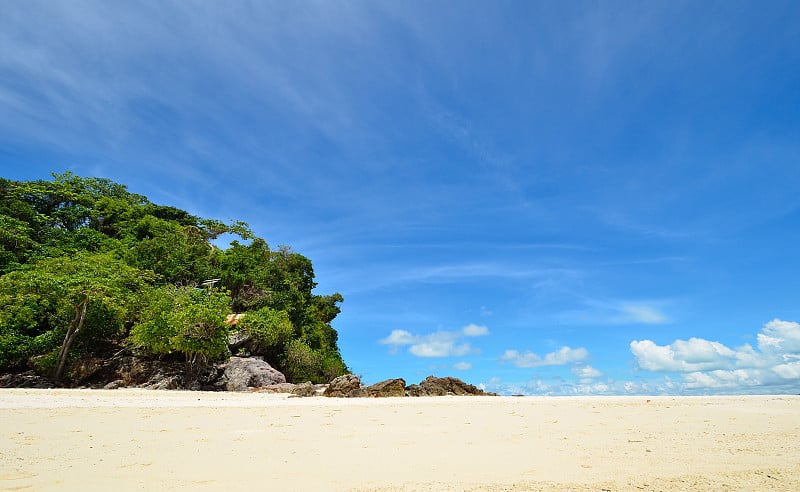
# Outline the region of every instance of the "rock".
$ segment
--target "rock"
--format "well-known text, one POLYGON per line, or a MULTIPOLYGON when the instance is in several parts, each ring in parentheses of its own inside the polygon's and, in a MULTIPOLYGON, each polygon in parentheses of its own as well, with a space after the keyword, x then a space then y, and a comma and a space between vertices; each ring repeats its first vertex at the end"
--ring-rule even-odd
POLYGON ((280 383, 276 384, 267 385, 262 387, 251 388, 253 392, 282 393, 287 393, 291 394, 295 388, 296 385, 292 383, 280 383))
POLYGON ((451 377, 437 378, 439 377, 429 376, 418 385, 410 385, 406 390, 407 396, 433 396, 462 395, 485 396, 492 395, 472 385, 464 382, 459 379, 451 377))
POLYGON ((120 379, 110 382, 103 386, 103 389, 107 389, 108 390, 113 389, 117 389, 123 387, 125 387, 125 381, 121 379, 120 379))
POLYGON ((305 382, 303 383, 296 384, 292 392, 291 391, 292 395, 300 397, 312 397, 317 396, 317 392, 315 386, 310 382, 305 382))
POLYGON ((143 388, 157 390, 172 390, 181 388, 184 385, 181 377, 177 375, 166 375, 160 372, 159 372, 144 385, 142 385, 143 388))
POLYGON ((228 338, 228 343, 229 349, 233 354, 251 353, 247 346, 253 344, 253 339, 251 335, 243 330, 236 331, 230 331, 228 338))
POLYGON ((56 386, 52 381, 36 374, 32 371, 19 374, 10 374, 0 375, 0 388, 27 388, 46 389, 55 388, 56 386))
POLYGON ((223 365, 224 373, 222 377, 217 384, 224 387, 226 391, 246 391, 250 388, 255 387, 262 387, 286 382, 285 376, 266 362, 259 358, 253 357, 249 358, 235 357, 231 357, 228 362, 223 365))
POLYGON ((247 357, 255 357, 253 356, 267 357, 274 352, 274 347, 263 343, 245 329, 237 329, 237 331, 230 332, 228 338, 228 346, 231 353, 238 356, 247 357))
POLYGON ((83 357, 68 365, 68 378, 76 382, 82 382, 90 378, 101 370, 103 366, 103 359, 96 357, 83 357))
POLYGON ((351 374, 345 374, 334 379, 329 383, 328 388, 324 391, 323 395, 327 397, 357 397, 364 396, 364 391, 361 385, 360 379, 358 376, 351 374))
POLYGON ((365 389, 366 396, 373 397, 401 397, 405 396, 405 381, 402 379, 390 379, 371 385, 365 389))
POLYGON ((415 397, 426 396, 421 393, 421 391, 419 385, 415 384, 413 384, 408 386, 405 390, 405 396, 411 397, 415 397))

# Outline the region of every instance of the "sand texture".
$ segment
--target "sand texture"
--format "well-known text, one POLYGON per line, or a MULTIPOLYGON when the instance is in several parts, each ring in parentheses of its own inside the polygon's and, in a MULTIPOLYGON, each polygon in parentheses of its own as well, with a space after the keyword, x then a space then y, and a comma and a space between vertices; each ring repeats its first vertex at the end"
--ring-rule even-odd
POLYGON ((0 490, 77 490, 118 491, 137 490, 261 490, 280 491, 555 490, 597 491, 638 490, 800 490, 800 396, 700 397, 456 397, 368 399, 298 398, 261 393, 211 393, 132 390, 0 390, 0 490))

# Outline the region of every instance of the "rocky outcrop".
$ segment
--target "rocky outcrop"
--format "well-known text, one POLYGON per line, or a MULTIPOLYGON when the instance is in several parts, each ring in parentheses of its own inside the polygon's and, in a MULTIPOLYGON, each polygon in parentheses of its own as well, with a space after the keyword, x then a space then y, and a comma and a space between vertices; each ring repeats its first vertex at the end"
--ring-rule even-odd
POLYGON ((74 380, 74 384, 98 388, 112 389, 128 387, 134 387, 150 389, 183 389, 212 391, 222 389, 213 386, 222 375, 222 370, 215 365, 191 367, 187 366, 182 357, 166 356, 162 358, 154 358, 137 356, 129 353, 117 353, 103 361, 99 368, 93 370, 90 376, 83 380, 74 380))
POLYGON ((48 379, 36 374, 32 371, 18 374, 8 374, 0 375, 0 388, 25 388, 46 389, 55 388, 56 386, 52 381, 48 379))
POLYGON ((330 397, 360 397, 365 395, 360 379, 358 376, 351 374, 345 374, 334 379, 329 383, 328 388, 324 391, 323 396, 330 397))
POLYGON ((397 378, 399 379, 391 379, 380 382, 367 387, 364 390, 365 395, 369 397, 401 397, 405 396, 405 380, 397 378))
POLYGON ((244 357, 251 357, 258 356, 266 359, 270 359, 270 354, 274 354, 275 348, 260 341, 258 337, 254 336, 245 329, 238 329, 235 331, 231 331, 228 336, 228 346, 231 354, 244 357))
POLYGON ((257 392, 276 393, 291 394, 294 390, 296 385, 292 383, 281 383, 275 384, 259 387, 253 387, 250 391, 257 392))
POLYGON ((231 353, 249 352, 249 348, 248 345, 252 343, 253 339, 251 335, 243 330, 229 331, 228 340, 228 346, 231 353))
POLYGON ((317 391, 314 384, 310 382, 303 382, 295 385, 291 393, 295 396, 302 397, 312 397, 317 396, 317 391))
POLYGON ((405 392, 407 396, 443 396, 454 395, 458 396, 465 395, 475 395, 480 396, 487 395, 491 395, 478 388, 473 385, 466 383, 457 378, 449 377, 440 378, 432 376, 429 376, 418 385, 410 385, 405 392))
POLYGON ((246 391, 250 388, 255 388, 278 384, 287 382, 285 376, 266 362, 259 358, 253 357, 249 358, 235 357, 231 357, 228 362, 220 366, 224 372, 222 376, 215 385, 228 391, 246 391))
POLYGON ((0 388, 25 388, 86 387, 112 389, 130 387, 154 389, 182 389, 212 391, 253 391, 288 394, 294 397, 312 397, 321 395, 331 397, 380 397, 470 395, 493 395, 453 377, 438 378, 431 375, 421 382, 406 387, 403 379, 389 379, 364 388, 358 375, 349 374, 338 377, 326 385, 307 382, 296 384, 288 383, 284 375, 274 368, 261 357, 231 357, 226 363, 192 366, 188 366, 179 354, 170 354, 157 358, 145 357, 126 349, 110 353, 104 358, 83 358, 73 361, 67 369, 72 379, 57 385, 43 374, 38 374, 33 370, 18 374, 0 374, 0 388))

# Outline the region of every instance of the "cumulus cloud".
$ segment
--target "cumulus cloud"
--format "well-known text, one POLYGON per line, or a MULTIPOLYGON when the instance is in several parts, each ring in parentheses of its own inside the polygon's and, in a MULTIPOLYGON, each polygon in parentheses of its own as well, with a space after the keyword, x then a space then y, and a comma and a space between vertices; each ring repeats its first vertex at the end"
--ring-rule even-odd
POLYGON ((567 346, 565 346, 556 351, 548 353, 543 357, 530 351, 523 353, 513 349, 507 350, 501 355, 501 361, 511 363, 517 367, 522 368, 532 368, 546 366, 564 365, 585 360, 588 356, 588 351, 583 348, 573 349, 567 346))
POLYGON ((719 343, 697 338, 691 338, 687 340, 677 340, 670 345, 660 346, 650 340, 632 341, 630 345, 631 350, 641 368, 649 371, 682 372, 703 371, 726 368, 736 359, 736 352, 719 343))
POLYGON ((379 341, 381 344, 392 345, 406 345, 414 343, 415 337, 409 332, 405 330, 392 330, 389 336, 379 341))
POLYGON ((601 382, 595 383, 588 383, 576 385, 571 387, 572 394, 583 394, 588 395, 601 394, 605 394, 613 391, 613 387, 605 383, 601 382))
POLYGON ((534 379, 524 382, 505 381, 494 377, 478 385, 481 389, 505 395, 536 395, 559 396, 584 395, 633 394, 656 394, 668 392, 665 382, 650 382, 616 381, 609 379, 598 381, 575 382, 556 378, 550 380, 534 379))
POLYGON ((576 365, 571 368, 572 374, 579 378, 582 383, 587 383, 603 375, 603 373, 595 368, 589 365, 576 365))
POLYGON ((761 332, 757 337, 759 349, 764 352, 776 352, 791 356, 794 358, 800 358, 800 323, 784 321, 776 319, 765 324, 761 332))
POLYGON ((457 331, 440 331, 423 335, 414 334, 406 330, 393 330, 388 337, 381 339, 379 343, 390 346, 393 353, 400 347, 408 346, 408 352, 415 356, 427 358, 444 357, 456 357, 478 352, 463 338, 489 335, 489 329, 485 326, 470 324, 457 331))
POLYGON ((457 343, 459 337, 457 333, 447 332, 437 332, 432 334, 420 337, 418 341, 410 345, 409 352, 413 355, 420 357, 436 357, 463 356, 473 352, 469 343, 457 343))
POLYGON ((639 367, 647 371, 683 373, 683 385, 686 389, 743 390, 767 386, 800 384, 800 323, 775 319, 765 324, 757 335, 757 350, 748 344, 731 348, 719 342, 696 338, 675 341, 668 345, 659 345, 650 340, 631 341, 630 348, 639 367))
POLYGON ((739 370, 716 370, 708 372, 695 372, 684 375, 684 387, 688 389, 737 389, 735 388, 762 386, 765 382, 763 371, 757 370, 737 369, 739 370))
POLYGON ((453 369, 464 371, 468 370, 472 368, 472 364, 467 362, 462 361, 453 365, 453 369))
POLYGON ((498 377, 493 377, 477 386, 481 389, 487 391, 505 395, 539 395, 551 393, 551 386, 539 379, 526 382, 507 382, 498 377))
POLYGON ((796 379, 800 380, 800 362, 791 362, 793 363, 782 364, 774 367, 773 371, 781 377, 785 379, 796 379))

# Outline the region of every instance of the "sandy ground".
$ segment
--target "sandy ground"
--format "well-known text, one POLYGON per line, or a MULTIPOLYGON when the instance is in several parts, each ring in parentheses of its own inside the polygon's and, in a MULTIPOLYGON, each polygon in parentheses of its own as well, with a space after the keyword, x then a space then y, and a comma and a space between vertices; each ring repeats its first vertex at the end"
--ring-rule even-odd
POLYGON ((620 490, 800 490, 800 396, 708 397, 466 397, 366 399, 290 398, 284 395, 112 390, 0 390, 0 490, 95 490, 99 491, 156 490, 263 490, 278 491, 379 490, 383 491, 456 490, 504 491, 531 490, 615 491, 620 490))

